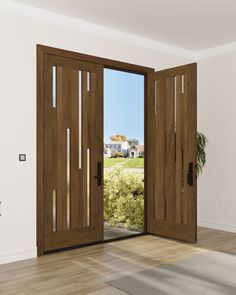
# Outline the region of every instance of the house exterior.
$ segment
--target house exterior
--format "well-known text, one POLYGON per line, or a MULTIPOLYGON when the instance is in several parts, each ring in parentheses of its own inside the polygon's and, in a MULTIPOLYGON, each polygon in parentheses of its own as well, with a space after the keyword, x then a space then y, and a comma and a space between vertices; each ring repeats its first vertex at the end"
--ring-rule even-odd
POLYGON ((111 149, 104 147, 104 158, 108 158, 112 156, 111 151, 111 149))
POLYGON ((144 157, 144 145, 138 145, 139 155, 140 156, 144 157))
POLYGON ((129 148, 129 158, 137 158, 139 155, 138 147, 137 146, 133 146, 129 148))
POLYGON ((142 156, 143 158, 144 154, 144 145, 137 145, 130 147, 128 152, 129 154, 129 158, 136 158, 142 156))
POLYGON ((108 158, 113 156, 118 152, 120 152, 124 154, 124 157, 135 158, 139 157, 140 156, 144 156, 144 145, 135 145, 131 147, 129 145, 127 141, 116 141, 108 140, 104 145, 104 158, 108 158))
POLYGON ((109 157, 113 156, 118 152, 119 152, 123 153, 126 158, 128 155, 129 145, 127 141, 114 141, 110 140, 106 142, 105 141, 104 148, 104 157, 109 157))

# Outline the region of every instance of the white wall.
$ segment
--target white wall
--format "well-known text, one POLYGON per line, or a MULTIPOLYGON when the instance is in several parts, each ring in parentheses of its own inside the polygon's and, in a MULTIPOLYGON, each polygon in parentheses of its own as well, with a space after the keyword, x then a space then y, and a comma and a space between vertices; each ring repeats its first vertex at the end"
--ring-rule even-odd
POLYGON ((199 177, 198 188, 198 214, 199 224, 213 228, 226 230, 236 232, 236 138, 236 134, 235 130, 236 126, 236 49, 234 52, 223 55, 205 59, 198 62, 198 129, 207 135, 209 142, 207 149, 207 164, 203 172, 203 175, 199 177))
POLYGON ((140 46, 134 46, 129 42, 125 43, 93 34, 83 32, 78 29, 74 30, 21 16, 0 12, 0 79, 1 83, 0 90, 1 105, 0 110, 0 134, 1 138, 0 151, 1 158, 0 171, 0 201, 2 201, 2 215, 0 219, 0 264, 3 263, 36 256, 36 47, 37 43, 99 56, 154 67, 159 69, 186 63, 187 59, 162 53, 155 50, 149 50, 144 48, 140 42, 140 46), (27 153, 27 162, 18 162, 18 153, 27 153))
MULTIPOLYGON (((0 150, 1 154, 0 177, 0 199, 2 206, 0 221, 0 264, 36 256, 36 44, 42 44, 142 65, 160 69, 187 63, 189 59, 181 57, 156 49, 160 45, 140 40, 140 45, 135 35, 133 45, 131 36, 122 42, 120 38, 110 37, 101 31, 92 33, 78 28, 72 29, 66 18, 67 28, 47 22, 2 12, 0 6, 0 98, 1 102, 0 111, 0 133, 1 139, 0 150), (27 153, 27 162, 18 162, 18 153, 27 153)), ((206 134, 209 140, 207 151, 207 164, 198 182, 198 217, 200 225, 236 232, 236 189, 234 185, 236 156, 236 138, 234 130, 236 123, 236 49, 235 52, 200 60, 198 64, 198 130, 206 134)))

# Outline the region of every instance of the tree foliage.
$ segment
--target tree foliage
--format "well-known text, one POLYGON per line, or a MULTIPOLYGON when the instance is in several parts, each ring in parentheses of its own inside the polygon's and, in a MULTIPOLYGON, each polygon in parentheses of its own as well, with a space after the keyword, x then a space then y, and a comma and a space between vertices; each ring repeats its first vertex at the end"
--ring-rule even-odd
POLYGON ((134 146, 139 145, 139 140, 134 138, 133 139, 129 139, 128 142, 130 146, 134 146))
POLYGON ((113 141, 127 141, 128 140, 127 136, 120 134, 116 134, 114 135, 113 135, 109 138, 113 141))

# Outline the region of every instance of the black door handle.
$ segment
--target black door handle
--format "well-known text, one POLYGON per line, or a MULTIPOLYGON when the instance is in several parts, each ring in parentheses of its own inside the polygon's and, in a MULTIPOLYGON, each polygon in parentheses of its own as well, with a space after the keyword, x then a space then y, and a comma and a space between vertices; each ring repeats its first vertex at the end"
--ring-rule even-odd
POLYGON ((97 174, 94 178, 98 179, 97 180, 97 186, 101 186, 102 184, 103 175, 102 168, 102 164, 103 163, 99 162, 97 164, 97 174))
POLYGON ((191 162, 189 162, 189 165, 187 177, 187 182, 189 186, 193 186, 193 163, 191 162))

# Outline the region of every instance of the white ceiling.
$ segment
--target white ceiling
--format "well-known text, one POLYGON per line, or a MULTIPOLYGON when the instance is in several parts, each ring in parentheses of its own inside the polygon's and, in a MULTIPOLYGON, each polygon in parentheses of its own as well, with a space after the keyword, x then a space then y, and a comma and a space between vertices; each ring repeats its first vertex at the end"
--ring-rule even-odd
POLYGON ((15 0, 15 1, 27 4, 90 22, 144 37, 157 41, 180 47, 180 48, 197 51, 219 46, 236 41, 236 0, 15 0))

